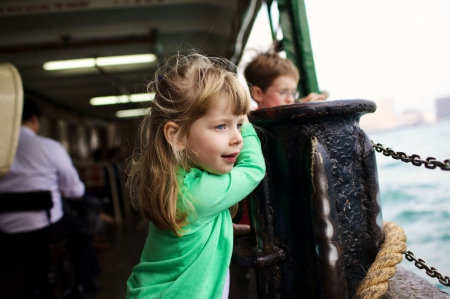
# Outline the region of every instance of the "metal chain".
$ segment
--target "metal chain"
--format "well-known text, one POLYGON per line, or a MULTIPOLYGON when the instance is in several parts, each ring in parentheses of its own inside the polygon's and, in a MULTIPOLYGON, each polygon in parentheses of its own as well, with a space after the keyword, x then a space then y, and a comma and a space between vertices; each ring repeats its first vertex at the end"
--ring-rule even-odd
POLYGON ((403 253, 408 261, 412 262, 414 261, 415 266, 420 269, 425 269, 428 276, 437 278, 441 284, 445 286, 450 287, 450 280, 449 276, 445 276, 445 277, 441 274, 439 270, 433 267, 429 267, 424 260, 420 259, 416 259, 414 253, 410 251, 408 251, 403 253))
MULTIPOLYGON (((429 157, 425 160, 421 160, 420 156, 415 154, 409 156, 403 152, 396 152, 390 148, 384 148, 382 144, 378 143, 376 144, 371 140, 372 144, 376 151, 382 153, 386 156, 390 156, 396 160, 401 160, 407 163, 411 162, 414 166, 420 166, 423 164, 426 168, 430 169, 434 169, 439 166, 441 169, 446 171, 450 171, 450 159, 447 159, 443 162, 438 161, 433 157, 429 157)), ((450 287, 450 280, 449 276, 443 276, 437 268, 428 266, 425 260, 421 259, 416 259, 415 255, 412 251, 408 251, 403 253, 408 261, 412 262, 414 261, 415 266, 420 269, 425 269, 427 275, 434 278, 437 278, 441 284, 445 286, 450 287)))
POLYGON ((433 157, 429 157, 422 161, 420 156, 415 154, 409 156, 403 152, 396 152, 390 148, 384 148, 382 144, 378 143, 375 144, 371 139, 372 144, 376 151, 382 153, 386 156, 390 156, 396 160, 401 160, 407 163, 411 162, 414 166, 420 166, 423 164, 426 168, 430 169, 434 169, 438 167, 445 171, 450 171, 450 159, 447 159, 443 162, 438 161, 433 157))

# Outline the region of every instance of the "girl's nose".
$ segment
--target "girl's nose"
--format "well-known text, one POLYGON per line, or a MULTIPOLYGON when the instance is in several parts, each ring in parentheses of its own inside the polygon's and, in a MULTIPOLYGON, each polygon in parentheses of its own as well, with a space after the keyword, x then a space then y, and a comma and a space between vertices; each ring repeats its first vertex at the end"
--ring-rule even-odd
POLYGON ((234 145, 236 144, 237 145, 242 143, 243 141, 242 135, 240 131, 240 129, 235 129, 237 130, 233 130, 233 134, 231 138, 230 143, 234 145))

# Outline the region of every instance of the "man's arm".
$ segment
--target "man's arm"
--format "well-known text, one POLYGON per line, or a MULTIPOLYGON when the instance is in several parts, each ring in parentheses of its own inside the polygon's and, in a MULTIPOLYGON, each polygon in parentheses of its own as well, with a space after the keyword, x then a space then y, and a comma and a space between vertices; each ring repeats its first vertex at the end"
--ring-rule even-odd
POLYGON ((83 196, 85 191, 85 187, 80 179, 77 171, 73 165, 72 161, 70 157, 66 151, 62 146, 58 144, 58 147, 55 153, 55 162, 57 166, 58 172, 58 182, 59 188, 63 196, 69 198, 79 198, 83 196))

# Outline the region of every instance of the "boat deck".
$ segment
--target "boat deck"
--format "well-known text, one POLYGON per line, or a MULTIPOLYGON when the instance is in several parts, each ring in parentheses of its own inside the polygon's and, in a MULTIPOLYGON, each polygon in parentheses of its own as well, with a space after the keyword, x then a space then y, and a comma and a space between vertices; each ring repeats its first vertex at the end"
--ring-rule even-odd
POLYGON ((148 227, 148 223, 143 220, 138 214, 133 213, 121 224, 110 224, 106 226, 104 235, 101 238, 101 243, 96 246, 97 256, 99 263, 101 272, 96 279, 99 288, 97 292, 89 298, 98 299, 124 299, 126 295, 126 282, 133 268, 139 261, 147 233, 148 227), (110 248, 98 249, 103 244, 110 244, 110 248))

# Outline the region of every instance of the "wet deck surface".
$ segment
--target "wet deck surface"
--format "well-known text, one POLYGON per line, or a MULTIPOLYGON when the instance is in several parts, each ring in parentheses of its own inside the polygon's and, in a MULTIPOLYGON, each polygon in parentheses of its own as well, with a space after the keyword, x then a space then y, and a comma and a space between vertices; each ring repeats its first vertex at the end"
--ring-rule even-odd
POLYGON ((96 279, 99 288, 95 295, 88 297, 94 299, 124 299, 126 295, 126 282, 133 268, 139 261, 144 244, 148 229, 148 223, 143 220, 138 214, 133 213, 121 225, 113 224, 106 225, 104 236, 101 237, 99 245, 111 244, 110 249, 96 249, 101 272, 96 279))

